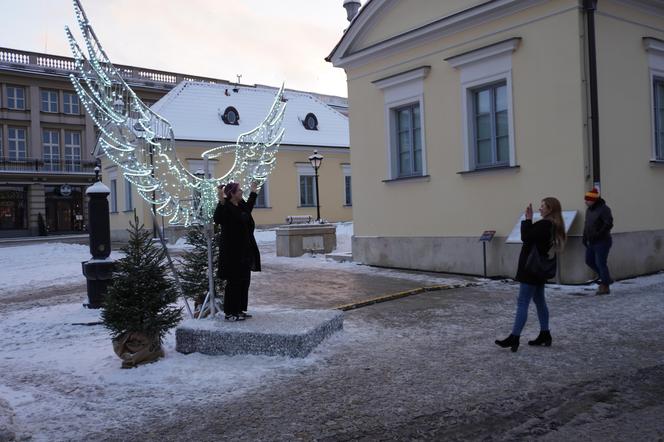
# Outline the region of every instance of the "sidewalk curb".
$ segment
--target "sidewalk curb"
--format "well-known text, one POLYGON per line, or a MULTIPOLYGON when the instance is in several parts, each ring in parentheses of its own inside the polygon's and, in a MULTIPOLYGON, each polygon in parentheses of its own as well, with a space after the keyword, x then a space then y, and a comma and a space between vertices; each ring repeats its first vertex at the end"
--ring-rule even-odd
POLYGON ((395 293, 383 295, 359 302, 341 305, 334 308, 343 311, 348 311, 371 305, 407 297, 427 292, 436 291, 449 290, 459 288, 474 287, 480 285, 479 283, 469 282, 464 283, 448 284, 422 287, 395 293))

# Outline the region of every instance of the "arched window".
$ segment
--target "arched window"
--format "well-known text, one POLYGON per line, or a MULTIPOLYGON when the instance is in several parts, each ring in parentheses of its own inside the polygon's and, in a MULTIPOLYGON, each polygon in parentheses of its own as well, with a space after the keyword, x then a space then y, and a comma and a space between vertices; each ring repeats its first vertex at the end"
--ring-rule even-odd
POLYGON ((308 113, 305 118, 303 122, 305 129, 310 130, 318 130, 318 121, 316 116, 312 113, 308 113))
POLYGON ((221 117, 224 123, 230 125, 238 125, 240 117, 238 112, 234 107, 230 106, 225 109, 225 110, 222 116, 221 117))

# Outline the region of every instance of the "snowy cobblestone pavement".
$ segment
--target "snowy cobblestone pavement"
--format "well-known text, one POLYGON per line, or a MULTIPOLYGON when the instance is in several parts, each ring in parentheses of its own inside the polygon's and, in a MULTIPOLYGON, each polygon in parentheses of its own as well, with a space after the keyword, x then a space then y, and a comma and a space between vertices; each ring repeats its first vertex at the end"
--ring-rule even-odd
MULTIPOLYGON (((610 297, 572 296, 572 291, 552 290, 549 297, 554 344, 551 348, 536 348, 523 345, 516 354, 496 347, 492 340, 508 333, 513 316, 516 285, 495 283, 482 287, 429 293, 347 312, 344 332, 317 351, 315 363, 293 368, 289 376, 276 376, 226 401, 211 401, 205 406, 178 409, 177 414, 153 422, 144 438, 150 440, 530 440, 662 440, 664 436, 664 311, 664 274, 616 285, 610 297)), ((532 315, 524 333, 524 341, 537 333, 536 319, 532 315)), ((91 434, 105 440, 126 440, 122 435, 91 434)))
MULTIPOLYGON (((495 281, 461 289, 429 292, 346 312, 343 331, 332 336, 305 358, 185 355, 174 352, 174 335, 166 337, 164 360, 135 369, 122 371, 104 327, 73 324, 98 322, 98 312, 82 309, 85 295, 75 283, 43 289, 37 280, 49 281, 45 274, 0 300, 0 428, 0 433, 40 441, 65 440, 254 440, 602 440, 664 440, 664 273, 660 274, 617 283, 608 297, 585 296, 593 287, 550 286, 547 291, 554 342, 552 348, 532 348, 524 342, 538 333, 534 306, 517 354, 496 347, 492 341, 509 333, 515 308, 516 284, 495 281)), ((269 253, 274 244, 264 243, 265 271, 253 278, 250 306, 325 308, 412 288, 460 281, 451 276, 381 269, 325 261, 322 257, 276 258, 269 253)))

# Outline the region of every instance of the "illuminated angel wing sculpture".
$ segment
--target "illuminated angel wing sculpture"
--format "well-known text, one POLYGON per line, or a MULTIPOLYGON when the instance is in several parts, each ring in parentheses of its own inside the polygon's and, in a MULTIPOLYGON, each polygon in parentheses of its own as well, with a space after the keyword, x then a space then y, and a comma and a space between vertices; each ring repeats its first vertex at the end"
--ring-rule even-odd
POLYGON ((144 200, 153 205, 157 214, 168 217, 170 224, 210 224, 217 201, 216 187, 221 183, 232 181, 240 183, 242 189, 248 189, 253 180, 262 185, 276 164, 276 154, 284 133, 281 125, 285 112, 284 87, 280 89, 267 116, 261 124, 251 131, 239 136, 236 144, 223 146, 206 151, 203 155, 203 159, 220 157, 225 154, 234 155, 234 163, 223 177, 196 176, 184 167, 176 156, 173 130, 169 122, 146 106, 123 79, 121 72, 112 65, 89 22, 79 0, 73 0, 78 25, 84 40, 87 57, 77 42, 69 28, 65 28, 78 73, 69 77, 84 107, 100 131, 98 142, 106 157, 115 164, 144 200))

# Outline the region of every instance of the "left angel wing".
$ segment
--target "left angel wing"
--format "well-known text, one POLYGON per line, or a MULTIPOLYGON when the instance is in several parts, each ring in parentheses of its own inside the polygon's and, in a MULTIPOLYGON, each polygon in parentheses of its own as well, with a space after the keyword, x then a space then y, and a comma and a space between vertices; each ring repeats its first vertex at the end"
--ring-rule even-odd
POLYGON ((202 153, 203 158, 215 158, 226 153, 235 153, 234 163, 227 174, 217 179, 221 182, 237 182, 244 190, 248 189, 253 181, 257 182, 260 189, 276 164, 276 155, 284 134, 282 123, 286 107, 286 101, 284 97, 284 85, 281 86, 266 117, 257 127, 250 131, 239 135, 236 144, 217 147, 202 153))
POLYGON ((98 142, 109 160, 118 166, 127 180, 133 184, 141 197, 154 206, 157 213, 168 218, 171 224, 190 224, 198 220, 202 215, 196 191, 201 187, 204 180, 190 173, 175 156, 174 135, 170 123, 147 107, 128 85, 110 61, 91 27, 79 0, 73 1, 79 27, 83 37, 88 56, 84 54, 68 27, 65 28, 78 72, 78 76, 70 75, 70 79, 84 107, 100 131, 98 142))

